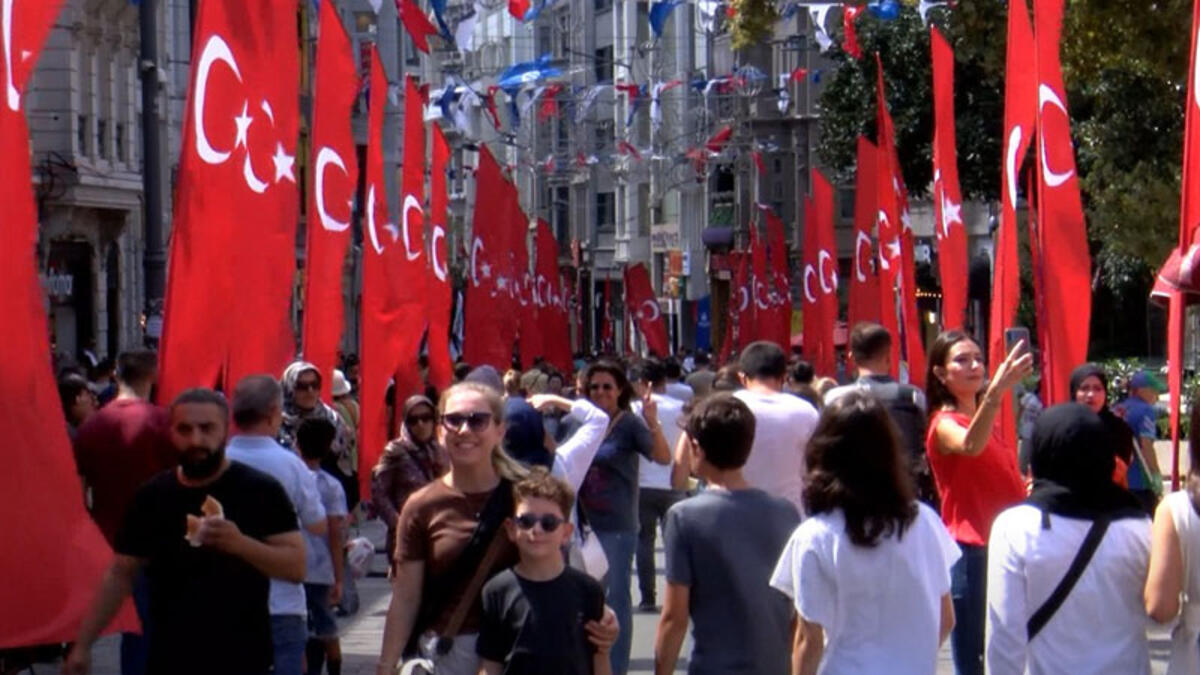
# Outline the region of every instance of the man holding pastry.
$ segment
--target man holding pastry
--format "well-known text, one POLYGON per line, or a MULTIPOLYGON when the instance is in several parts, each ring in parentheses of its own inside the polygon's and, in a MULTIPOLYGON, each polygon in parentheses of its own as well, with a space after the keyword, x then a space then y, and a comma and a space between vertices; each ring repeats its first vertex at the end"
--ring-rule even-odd
POLYGON ((230 462, 225 456, 229 407, 222 395, 207 389, 191 389, 178 396, 169 409, 169 438, 179 454, 179 466, 155 476, 138 490, 115 540, 116 558, 105 576, 63 669, 67 674, 80 675, 88 673, 93 643, 130 593, 134 577, 145 568, 150 590, 149 673, 256 675, 269 672, 273 658, 268 599, 270 577, 300 582, 305 576, 305 549, 292 503, 278 481, 246 465, 230 462))

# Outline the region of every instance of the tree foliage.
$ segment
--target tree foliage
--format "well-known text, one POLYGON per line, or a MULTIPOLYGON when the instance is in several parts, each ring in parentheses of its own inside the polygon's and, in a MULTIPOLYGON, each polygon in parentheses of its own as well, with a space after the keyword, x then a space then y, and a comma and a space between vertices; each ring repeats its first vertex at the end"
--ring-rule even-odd
MULTIPOLYGON (((1183 124, 1192 4, 1189 0, 1077 0, 1066 7, 1061 50, 1081 187, 1096 271, 1103 286, 1101 296, 1128 303, 1124 326, 1108 326, 1110 349, 1147 343, 1128 332, 1136 330, 1153 273, 1177 241, 1183 124)), ((904 178, 911 193, 919 197, 927 192, 931 178, 932 107, 929 36, 911 2, 904 5, 899 19, 886 23, 863 11, 856 23, 865 58, 857 61, 835 47, 828 55, 835 64, 821 99, 823 123, 819 155, 841 180, 852 180, 856 135, 875 136, 875 64, 871 53, 880 52, 904 178)), ((963 193, 970 198, 995 201, 999 191, 1007 5, 1006 0, 977 0, 930 12, 931 21, 941 27, 954 48, 958 157, 963 193)))

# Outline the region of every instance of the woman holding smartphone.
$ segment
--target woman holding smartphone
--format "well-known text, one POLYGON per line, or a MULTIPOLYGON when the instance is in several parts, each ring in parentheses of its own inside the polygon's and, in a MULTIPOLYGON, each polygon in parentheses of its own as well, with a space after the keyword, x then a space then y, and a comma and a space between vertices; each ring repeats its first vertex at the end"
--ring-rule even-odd
POLYGON ((950 638, 956 671, 960 675, 983 675, 984 633, 986 606, 987 543, 992 522, 1001 511, 1024 498, 1026 491, 1017 467, 1015 447, 1005 447, 995 433, 995 419, 1011 388, 1032 372, 1032 358, 1024 341, 1017 341, 989 381, 980 347, 967 335, 957 330, 940 333, 929 351, 926 395, 931 416, 925 445, 941 501, 943 522, 964 554, 951 568, 951 595, 957 620, 950 638))

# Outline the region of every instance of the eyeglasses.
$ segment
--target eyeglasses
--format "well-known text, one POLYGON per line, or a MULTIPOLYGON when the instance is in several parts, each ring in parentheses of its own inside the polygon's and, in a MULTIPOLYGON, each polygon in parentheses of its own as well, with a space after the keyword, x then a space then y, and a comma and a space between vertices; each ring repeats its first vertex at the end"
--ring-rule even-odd
POLYGON ((606 383, 593 383, 589 385, 589 391, 607 391, 616 390, 617 387, 613 384, 605 382, 606 383))
POLYGON ((294 389, 297 391, 316 391, 320 389, 320 385, 319 381, 305 381, 301 382, 296 382, 294 389))
POLYGON ((410 425, 410 426, 422 423, 431 423, 435 421, 435 416, 431 414, 425 414, 421 415, 415 415, 411 416, 406 419, 406 424, 410 425))
POLYGON ((465 423, 471 432, 481 432, 488 428, 493 419, 492 413, 488 412, 474 412, 470 413, 450 413, 442 415, 442 423, 445 428, 450 431, 461 432, 465 423))
POLYGON ((517 527, 522 530, 531 530, 535 524, 540 524, 543 531, 547 533, 553 532, 564 522, 563 518, 553 514, 543 514, 525 513, 516 517, 515 520, 517 527))

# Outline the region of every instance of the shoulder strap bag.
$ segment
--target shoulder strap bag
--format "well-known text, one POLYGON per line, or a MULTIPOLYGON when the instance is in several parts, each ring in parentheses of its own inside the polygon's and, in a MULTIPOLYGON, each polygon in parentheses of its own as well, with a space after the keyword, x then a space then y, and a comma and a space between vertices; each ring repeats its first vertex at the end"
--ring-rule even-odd
POLYGON ((1100 519, 1093 522, 1066 573, 1049 597, 1034 613, 1027 622, 1027 640, 1031 641, 1045 626, 1061 606, 1079 579, 1094 555, 1111 521, 1100 519))

